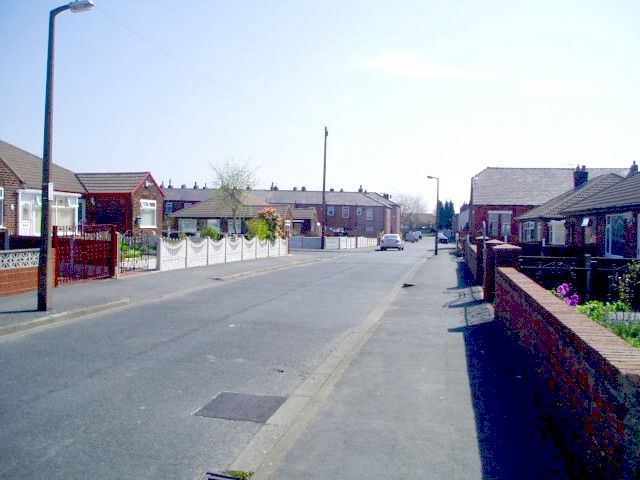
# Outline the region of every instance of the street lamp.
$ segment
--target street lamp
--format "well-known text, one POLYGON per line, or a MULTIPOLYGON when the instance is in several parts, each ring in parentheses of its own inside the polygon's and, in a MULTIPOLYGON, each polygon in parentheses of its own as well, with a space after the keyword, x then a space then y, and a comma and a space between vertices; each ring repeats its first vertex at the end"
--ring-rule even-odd
POLYGON ((436 226, 435 245, 435 255, 438 255, 438 245, 439 241, 438 237, 439 229, 438 223, 439 219, 439 178, 434 176, 427 176, 428 179, 435 179, 437 183, 436 202, 436 215, 435 222, 436 226))
POLYGON ((326 161, 327 144, 328 130, 325 125, 324 134, 324 150, 323 173, 322 201, 322 216, 321 239, 321 249, 325 250, 325 242, 326 220, 326 161))
POLYGON ((51 162, 51 138, 53 115, 53 88, 54 66, 55 22, 55 18, 58 14, 68 10, 78 14, 94 7, 93 0, 76 0, 50 11, 48 45, 45 104, 43 159, 41 196, 41 227, 38 278, 38 311, 48 311, 51 306, 51 292, 53 285, 53 263, 54 259, 51 253, 51 239, 52 241, 50 214, 50 202, 53 198, 53 185, 50 181, 51 162))

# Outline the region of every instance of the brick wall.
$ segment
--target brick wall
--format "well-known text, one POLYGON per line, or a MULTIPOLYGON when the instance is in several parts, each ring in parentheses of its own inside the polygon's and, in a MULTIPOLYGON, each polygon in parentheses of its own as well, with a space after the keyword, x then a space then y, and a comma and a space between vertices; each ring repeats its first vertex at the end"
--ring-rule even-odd
POLYGON ((544 384, 546 410, 553 421, 554 432, 560 439, 579 475, 589 478, 640 478, 640 351, 570 307, 525 276, 512 268, 497 268, 495 280, 495 318, 504 324, 508 333, 524 351, 531 367, 544 384))
MULTIPOLYGON (((472 237, 481 236, 482 234, 482 222, 485 221, 488 229, 488 211, 512 211, 511 224, 511 234, 506 241, 513 243, 518 241, 518 224, 515 220, 515 218, 533 208, 534 206, 493 205, 492 205, 473 205, 470 221, 470 231, 472 237)), ((499 240, 503 240, 503 236, 500 236, 499 240)))
POLYGON ((38 267, 29 267, 25 268, 0 269, 0 297, 37 290, 38 286, 38 267))
POLYGON ((20 182, 13 172, 8 168, 4 162, 0 159, 0 187, 4 187, 4 200, 2 200, 3 204, 4 215, 3 228, 0 227, 0 230, 7 230, 13 233, 18 233, 17 214, 19 206, 17 204, 17 193, 20 188, 20 182), (14 209, 10 208, 13 204, 14 209))
POLYGON ((156 200, 156 228, 141 228, 135 224, 132 229, 134 234, 146 234, 150 235, 154 234, 160 236, 162 235, 163 217, 164 201, 164 197, 159 187, 149 179, 150 184, 148 187, 142 186, 133 192, 131 202, 132 200, 132 210, 134 219, 140 215, 141 205, 140 200, 156 200))
POLYGON ((468 243, 466 250, 465 257, 467 265, 473 276, 476 281, 476 283, 478 279, 477 274, 478 274, 477 267, 477 248, 474 244, 468 243))

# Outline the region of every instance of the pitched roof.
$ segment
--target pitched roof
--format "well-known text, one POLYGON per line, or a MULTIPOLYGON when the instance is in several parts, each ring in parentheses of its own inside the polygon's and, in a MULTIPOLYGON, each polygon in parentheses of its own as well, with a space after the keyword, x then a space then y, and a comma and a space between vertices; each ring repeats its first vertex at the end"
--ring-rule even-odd
MULTIPOLYGON (((216 194, 206 200, 173 213, 169 216, 176 218, 229 218, 233 217, 233 213, 230 207, 224 204, 216 194)), ((253 194, 253 192, 248 192, 243 200, 244 206, 241 206, 236 213, 236 217, 241 218, 247 218, 254 217, 257 212, 265 207, 270 205, 253 194)))
MULTIPOLYGON (((473 204, 478 205, 540 205, 572 189, 574 168, 512 168, 488 167, 472 179, 473 204)), ((587 170, 591 179, 610 173, 614 173, 623 177, 627 174, 629 168, 591 168, 587 170)))
POLYGON ((128 193, 133 192, 138 185, 150 175, 150 172, 101 172, 97 173, 80 173, 76 174, 78 178, 86 188, 87 192, 92 193, 128 193))
POLYGON ((531 220, 539 218, 564 218, 560 212, 569 207, 583 200, 587 199, 601 191, 623 180, 623 177, 613 173, 609 173, 592 179, 583 185, 568 191, 559 196, 554 198, 543 204, 530 210, 516 218, 516 220, 531 220))
MULTIPOLYGON (((275 204, 306 205, 317 205, 322 204, 322 191, 296 190, 253 190, 254 195, 263 197, 267 203, 275 204)), ((333 192, 327 191, 325 195, 327 205, 355 205, 364 207, 371 206, 371 207, 384 205, 380 201, 373 199, 363 192, 333 192)))
POLYGON ((183 188, 162 188, 162 191, 165 197, 165 201, 175 201, 196 202, 200 202, 208 199, 215 193, 214 189, 207 188, 205 189, 183 188))
POLYGON ((295 220, 312 220, 317 219, 317 210, 313 207, 309 207, 307 208, 295 208, 291 209, 292 215, 295 220))
MULTIPOLYGON (((12 145, 6 142, 0 140, 0 158, 15 174, 23 184, 23 188, 42 189, 42 174, 43 162, 41 158, 12 145)), ((73 172, 53 163, 51 167, 51 180, 56 191, 60 191, 78 193, 85 193, 85 188, 78 180, 73 172)))
POLYGON ((592 211, 618 209, 627 207, 640 205, 640 174, 636 174, 617 183, 587 198, 564 209, 562 213, 571 214, 592 211))

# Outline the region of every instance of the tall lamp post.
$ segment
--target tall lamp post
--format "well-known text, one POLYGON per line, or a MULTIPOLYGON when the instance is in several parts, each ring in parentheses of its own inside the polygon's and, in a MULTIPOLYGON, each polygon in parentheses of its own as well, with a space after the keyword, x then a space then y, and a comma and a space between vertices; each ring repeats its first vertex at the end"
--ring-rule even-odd
POLYGON ((41 196, 41 217, 39 266, 38 271, 38 311, 48 311, 51 307, 51 293, 53 285, 53 273, 54 259, 52 253, 52 242, 50 202, 53 198, 53 185, 50 181, 51 161, 51 143, 53 116, 54 51, 55 41, 55 17, 60 13, 69 10, 75 13, 83 12, 91 9, 94 5, 92 0, 76 0, 50 11, 49 22, 48 48, 46 81, 45 104, 43 159, 41 196))
POLYGON ((435 242, 435 255, 438 255, 438 250, 439 238, 438 240, 439 226, 438 224, 439 220, 439 178, 434 176, 427 176, 428 179, 435 179, 437 183, 436 200, 436 212, 435 217, 436 215, 435 222, 436 229, 435 242))
POLYGON ((325 250, 325 241, 326 219, 326 160, 327 144, 328 130, 325 125, 324 134, 324 151, 323 174, 322 201, 322 215, 321 238, 321 249, 325 250))

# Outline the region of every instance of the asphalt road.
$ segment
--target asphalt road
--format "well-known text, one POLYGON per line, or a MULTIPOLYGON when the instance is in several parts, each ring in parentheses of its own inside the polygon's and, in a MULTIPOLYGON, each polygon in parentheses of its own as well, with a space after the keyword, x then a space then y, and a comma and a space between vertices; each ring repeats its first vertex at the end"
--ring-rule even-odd
POLYGON ((48 329, 7 336, 0 340, 0 478, 95 479, 171 479, 200 478, 205 471, 216 471, 231 463, 261 425, 256 423, 209 418, 192 415, 221 391, 288 397, 417 262, 423 261, 432 244, 424 241, 409 246, 403 251, 322 253, 322 262, 216 284, 210 288, 186 295, 96 315, 48 329))

